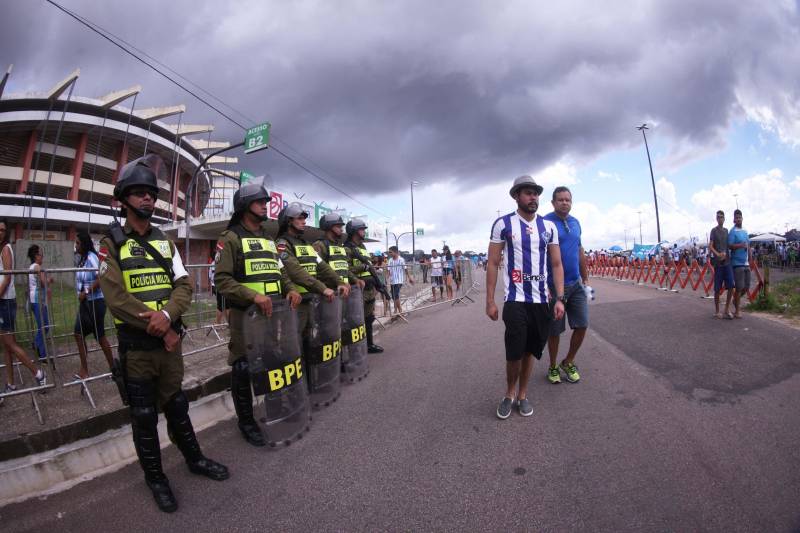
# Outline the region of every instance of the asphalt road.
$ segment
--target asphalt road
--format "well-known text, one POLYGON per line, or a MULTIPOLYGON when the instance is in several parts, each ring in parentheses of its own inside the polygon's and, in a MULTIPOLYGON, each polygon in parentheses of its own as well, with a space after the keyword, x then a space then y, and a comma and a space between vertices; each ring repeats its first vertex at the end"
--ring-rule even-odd
POLYGON ((579 384, 549 385, 545 380, 546 363, 536 365, 530 394, 535 415, 499 421, 493 413, 504 389, 503 324, 490 322, 484 315, 484 295, 478 292, 476 305, 429 309, 380 335, 387 353, 371 358, 372 371, 365 381, 346 388, 339 402, 315 416, 311 432, 299 442, 281 450, 254 449, 239 437, 233 421, 223 422, 199 435, 206 454, 231 466, 232 478, 220 483, 189 475, 174 446, 165 451, 165 468, 181 506, 175 515, 158 513, 135 464, 57 495, 0 509, 0 531, 275 531, 450 530, 473 531, 800 531, 800 331, 751 314, 736 322, 712 319, 712 303, 689 293, 674 294, 602 280, 593 280, 599 299, 591 305, 591 328, 577 361, 583 378, 579 384))

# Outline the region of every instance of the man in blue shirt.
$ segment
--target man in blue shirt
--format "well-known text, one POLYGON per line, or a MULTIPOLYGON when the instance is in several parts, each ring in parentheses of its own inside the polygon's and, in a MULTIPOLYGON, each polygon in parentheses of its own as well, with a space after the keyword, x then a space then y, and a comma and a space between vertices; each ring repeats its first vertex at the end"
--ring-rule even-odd
POLYGON ((735 318, 742 318, 740 310, 740 300, 742 294, 747 294, 750 284, 750 278, 749 257, 750 252, 749 243, 749 237, 747 231, 742 228, 742 213, 738 208, 734 212, 734 227, 729 231, 728 240, 729 250, 731 250, 731 263, 733 267, 734 274, 735 290, 734 296, 735 318))
POLYGON ((572 204, 571 192, 567 187, 559 186, 554 189, 552 197, 553 212, 545 216, 545 220, 553 222, 557 228, 564 274, 565 315, 551 322, 548 341, 548 348, 550 359, 550 366, 548 372, 548 380, 553 384, 561 383, 560 372, 564 373, 566 380, 571 383, 579 381, 580 377, 574 359, 584 339, 588 326, 588 303, 584 287, 588 284, 588 272, 581 240, 581 227, 579 221, 569 214, 572 204), (557 364, 560 334, 566 330, 565 314, 568 318, 572 334, 568 352, 561 364, 557 364))

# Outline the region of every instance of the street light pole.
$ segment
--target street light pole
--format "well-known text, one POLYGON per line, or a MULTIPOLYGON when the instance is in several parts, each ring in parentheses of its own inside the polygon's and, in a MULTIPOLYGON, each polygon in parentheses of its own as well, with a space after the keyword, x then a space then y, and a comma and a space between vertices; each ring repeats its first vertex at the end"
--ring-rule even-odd
POLYGON ((411 205, 412 227, 412 264, 414 264, 416 260, 415 249, 415 228, 414 205, 414 197, 413 193, 415 184, 418 184, 418 182, 412 180, 410 185, 411 199, 411 205))
POLYGON ((644 244, 643 243, 642 232, 641 215, 641 211, 638 211, 639 219, 640 240, 640 245, 644 244))
POLYGON ((735 199, 736 205, 736 209, 739 209, 738 198, 738 193, 734 193, 733 195, 735 199))
POLYGON ((636 128, 642 132, 646 148, 653 190, 656 216, 657 228, 657 236, 659 244, 661 240, 660 223, 659 214, 656 191, 652 166, 651 158, 649 152, 649 147, 647 141, 645 132, 648 128, 645 122, 644 124, 636 128))

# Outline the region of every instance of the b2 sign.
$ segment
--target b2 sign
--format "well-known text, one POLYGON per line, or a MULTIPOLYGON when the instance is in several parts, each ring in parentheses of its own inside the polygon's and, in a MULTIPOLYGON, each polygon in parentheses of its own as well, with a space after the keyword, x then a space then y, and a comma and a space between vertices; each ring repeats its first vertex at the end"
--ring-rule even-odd
POLYGON ((267 122, 253 127, 247 130, 244 142, 245 144, 245 148, 244 153, 247 154, 255 152, 269 147, 269 136, 271 127, 270 123, 267 122))

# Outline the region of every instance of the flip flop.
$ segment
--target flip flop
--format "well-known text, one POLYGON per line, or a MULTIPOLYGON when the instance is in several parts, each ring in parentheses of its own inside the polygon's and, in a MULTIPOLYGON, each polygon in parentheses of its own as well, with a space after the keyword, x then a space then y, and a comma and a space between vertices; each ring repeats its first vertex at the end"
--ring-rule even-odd
POLYGON ((734 319, 734 315, 729 312, 725 314, 724 318, 728 320, 732 320, 734 319))

